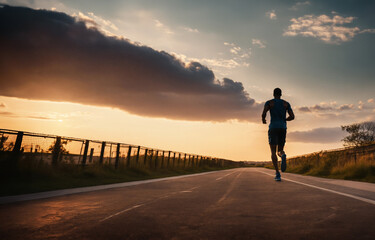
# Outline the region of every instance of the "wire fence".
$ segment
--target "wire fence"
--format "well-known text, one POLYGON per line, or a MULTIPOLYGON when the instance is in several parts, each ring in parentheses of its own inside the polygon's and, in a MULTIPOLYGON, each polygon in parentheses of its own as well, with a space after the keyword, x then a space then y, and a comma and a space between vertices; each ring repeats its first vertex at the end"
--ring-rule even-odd
POLYGON ((239 166, 239 162, 223 159, 174 151, 157 149, 115 142, 92 140, 68 137, 21 131, 5 129, 0 129, 0 161, 10 160, 16 164, 21 160, 25 161, 30 160, 36 161, 54 166, 62 164, 67 164, 80 165, 84 166, 94 164, 114 166, 116 168, 133 168, 137 167, 153 169, 162 168, 198 168, 206 166, 209 167, 235 167, 239 166))

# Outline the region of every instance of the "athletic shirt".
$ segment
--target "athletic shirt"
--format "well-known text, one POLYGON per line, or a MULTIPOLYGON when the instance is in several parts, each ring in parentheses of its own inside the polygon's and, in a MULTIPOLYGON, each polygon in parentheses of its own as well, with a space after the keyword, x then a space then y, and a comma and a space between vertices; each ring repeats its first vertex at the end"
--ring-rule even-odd
POLYGON ((269 126, 270 129, 277 128, 287 129, 286 118, 286 114, 287 110, 291 109, 290 104, 287 102, 281 99, 273 99, 266 102, 265 105, 268 105, 270 109, 271 120, 269 126))

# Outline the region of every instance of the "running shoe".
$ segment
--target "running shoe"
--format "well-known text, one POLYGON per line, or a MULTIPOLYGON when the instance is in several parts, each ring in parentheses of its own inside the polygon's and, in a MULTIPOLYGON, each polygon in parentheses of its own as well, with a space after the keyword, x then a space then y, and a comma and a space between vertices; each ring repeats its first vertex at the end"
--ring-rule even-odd
POLYGON ((286 158, 286 154, 283 154, 281 157, 282 161, 281 162, 281 171, 284 172, 285 172, 287 167, 286 158))
POLYGON ((276 173, 276 175, 274 179, 276 180, 274 181, 281 181, 281 177, 280 173, 276 173))

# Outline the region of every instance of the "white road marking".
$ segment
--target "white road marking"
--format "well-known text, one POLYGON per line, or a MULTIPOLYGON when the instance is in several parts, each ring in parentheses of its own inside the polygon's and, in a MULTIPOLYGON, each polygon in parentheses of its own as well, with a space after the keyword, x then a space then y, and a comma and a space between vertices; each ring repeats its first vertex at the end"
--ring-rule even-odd
MULTIPOLYGON (((290 181, 291 182, 317 189, 333 193, 351 198, 358 200, 375 205, 375 201, 373 200, 357 196, 354 195, 341 192, 325 188, 316 186, 314 185, 308 184, 293 180, 283 177, 282 180, 290 181)), ((261 171, 257 170, 257 171, 270 176, 274 176, 275 175, 271 174, 261 171)))
POLYGON ((232 191, 234 187, 234 183, 237 178, 242 174, 242 170, 233 180, 231 184, 224 195, 217 201, 217 204, 219 204, 227 198, 227 197, 232 191))
POLYGON ((107 217, 99 221, 102 222, 111 218, 122 213, 126 212, 139 207, 143 206, 145 204, 139 204, 121 211, 107 217))
POLYGON ((238 171, 234 171, 230 173, 216 179, 216 180, 220 180, 225 177, 237 172, 238 171))
POLYGON ((186 193, 191 192, 195 189, 199 188, 201 186, 198 186, 185 190, 177 192, 173 192, 155 199, 151 200, 152 201, 147 201, 143 203, 133 206, 124 210, 120 211, 105 218, 99 221, 100 222, 106 221, 107 220, 113 217, 118 215, 129 211, 139 207, 144 206, 148 204, 152 203, 158 200, 167 198, 173 195, 180 193, 186 193))

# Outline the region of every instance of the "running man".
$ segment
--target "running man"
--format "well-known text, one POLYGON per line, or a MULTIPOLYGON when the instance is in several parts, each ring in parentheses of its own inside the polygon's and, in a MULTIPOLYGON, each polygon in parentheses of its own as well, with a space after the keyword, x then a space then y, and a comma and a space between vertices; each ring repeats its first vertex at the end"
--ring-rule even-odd
POLYGON ((286 155, 284 151, 285 140, 286 136, 286 132, 287 126, 286 121, 292 121, 295 117, 290 105, 287 101, 281 99, 282 93, 281 88, 275 88, 273 93, 274 99, 270 100, 265 103, 264 108, 262 115, 262 120, 263 124, 266 124, 266 115, 269 110, 270 112, 271 120, 269 126, 268 135, 270 147, 272 155, 272 162, 276 171, 275 181, 281 181, 281 176, 278 167, 278 160, 277 155, 282 158, 281 166, 281 170, 283 173, 286 169, 286 155), (288 116, 286 119, 286 112, 288 112, 288 116))

